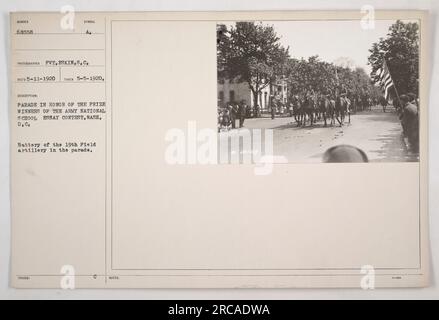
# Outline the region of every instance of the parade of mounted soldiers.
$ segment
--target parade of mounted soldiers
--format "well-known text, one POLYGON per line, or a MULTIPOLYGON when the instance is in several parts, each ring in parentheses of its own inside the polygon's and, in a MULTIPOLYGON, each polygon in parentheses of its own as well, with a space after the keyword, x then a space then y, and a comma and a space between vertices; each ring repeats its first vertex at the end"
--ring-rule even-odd
MULTIPOLYGON (((402 135, 407 146, 412 152, 418 152, 419 141, 419 40, 417 23, 398 21, 389 26, 387 35, 370 44, 367 54, 368 73, 364 68, 356 66, 349 58, 341 56, 334 62, 323 61, 317 54, 306 59, 293 57, 289 52, 295 49, 284 46, 274 27, 268 24, 253 22, 238 22, 233 26, 217 24, 218 98, 218 131, 246 127, 245 120, 258 118, 272 121, 278 118, 290 118, 291 127, 304 128, 316 126, 327 127, 355 126, 355 115, 368 112, 393 113, 400 121, 402 135)), ((257 122, 265 127, 270 124, 257 122)))

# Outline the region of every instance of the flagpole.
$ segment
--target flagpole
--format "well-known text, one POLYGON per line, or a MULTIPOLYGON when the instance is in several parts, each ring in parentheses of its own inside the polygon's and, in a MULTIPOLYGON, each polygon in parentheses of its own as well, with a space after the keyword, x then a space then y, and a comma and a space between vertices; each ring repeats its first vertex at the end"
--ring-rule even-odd
MULTIPOLYGON (((403 107, 400 99, 396 84, 394 80, 393 81, 393 77, 392 79, 393 85, 398 101, 401 108, 403 107)), ((390 77, 392 77, 390 71, 390 69, 388 67, 385 57, 383 56, 384 63, 390 75, 390 77)))

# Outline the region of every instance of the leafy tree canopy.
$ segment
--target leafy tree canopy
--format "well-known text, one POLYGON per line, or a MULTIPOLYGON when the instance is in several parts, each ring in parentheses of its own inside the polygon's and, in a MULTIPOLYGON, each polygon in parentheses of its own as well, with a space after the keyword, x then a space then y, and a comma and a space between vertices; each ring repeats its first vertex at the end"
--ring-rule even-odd
MULTIPOLYGON (((366 94, 376 98, 381 94, 380 89, 373 84, 368 74, 362 68, 353 68, 349 65, 343 65, 322 61, 317 55, 304 59, 291 58, 289 54, 290 48, 283 47, 280 42, 280 38, 276 33, 273 26, 254 22, 238 22, 233 26, 229 27, 223 24, 217 25, 217 44, 218 80, 231 79, 240 82, 247 82, 255 100, 261 90, 281 77, 287 80, 289 95, 301 94, 310 87, 319 92, 325 92, 343 84, 352 95, 360 96, 366 94)), ((372 46, 368 60, 372 67, 372 73, 382 66, 384 56, 385 57, 394 80, 401 92, 410 92, 417 93, 418 65, 418 25, 414 23, 405 23, 398 21, 390 27, 387 39, 381 39, 372 46)))
POLYGON ((283 47, 279 41, 280 39, 272 26, 251 22, 237 22, 235 26, 229 29, 224 25, 218 25, 217 29, 218 37, 217 45, 218 67, 218 79, 235 79, 238 81, 246 81, 256 97, 258 92, 274 81, 284 70, 286 62, 289 56, 288 49, 283 47))
POLYGON ((385 59, 395 85, 400 95, 401 94, 410 92, 418 94, 419 62, 419 27, 417 22, 409 22, 405 23, 399 20, 390 27, 386 38, 380 38, 378 42, 374 43, 369 51, 370 55, 368 59, 369 63, 372 67, 372 75, 382 66, 385 59))

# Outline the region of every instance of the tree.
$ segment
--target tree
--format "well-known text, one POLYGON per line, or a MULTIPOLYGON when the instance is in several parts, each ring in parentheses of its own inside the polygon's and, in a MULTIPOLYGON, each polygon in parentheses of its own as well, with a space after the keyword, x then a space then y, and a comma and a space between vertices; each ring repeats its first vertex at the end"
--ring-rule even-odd
POLYGON ((218 37, 217 45, 218 67, 218 78, 220 81, 226 78, 235 80, 239 82, 247 82, 252 93, 255 107, 258 103, 258 97, 260 92, 266 87, 273 83, 285 70, 286 63, 289 56, 288 48, 283 48, 279 41, 280 39, 272 26, 251 22, 238 22, 229 31, 225 25, 218 25, 217 29, 218 37))
POLYGON ((288 65, 288 81, 289 91, 291 95, 303 93, 310 87, 316 91, 322 93, 326 93, 329 88, 332 92, 336 86, 343 84, 347 87, 349 91, 355 94, 357 93, 370 92, 371 85, 369 76, 360 67, 353 70, 349 67, 338 66, 333 63, 329 63, 321 60, 318 56, 312 56, 307 59, 290 59, 288 65))
POLYGON ((419 25, 415 22, 409 22, 405 23, 399 20, 390 27, 386 38, 380 38, 378 42, 374 43, 369 51, 370 55, 368 59, 369 63, 372 67, 372 75, 383 66, 383 59, 385 59, 397 90, 400 94, 410 92, 418 94, 419 62, 419 25))

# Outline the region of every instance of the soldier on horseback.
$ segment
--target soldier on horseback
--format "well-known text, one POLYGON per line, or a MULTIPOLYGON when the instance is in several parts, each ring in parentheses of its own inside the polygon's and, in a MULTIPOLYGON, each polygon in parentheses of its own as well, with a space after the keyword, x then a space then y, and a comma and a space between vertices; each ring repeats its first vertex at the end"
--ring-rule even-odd
POLYGON ((327 117, 331 121, 331 125, 335 124, 334 123, 335 99, 334 101, 333 97, 333 93, 331 89, 327 87, 323 90, 325 91, 319 95, 319 104, 318 102, 319 107, 318 108, 320 112, 323 117, 325 128, 327 125, 327 117))
POLYGON ((310 84, 305 94, 306 99, 308 99, 313 100, 315 97, 315 92, 313 88, 312 88, 310 84))
POLYGON ((302 92, 301 105, 302 103, 301 110, 301 122, 300 120, 301 125, 306 125, 306 116, 307 118, 307 115, 311 125, 315 122, 315 116, 316 94, 311 85, 309 85, 307 89, 306 87, 302 92))
MULTIPOLYGON (((348 103, 348 95, 349 93, 347 88, 343 83, 340 87, 339 92, 339 96, 348 103)), ((337 87, 336 91, 338 89, 337 87)))
POLYGON ((335 97, 334 96, 333 92, 330 88, 326 88, 326 90, 324 96, 329 100, 334 100, 335 97))
POLYGON ((336 118, 340 125, 341 126, 343 125, 344 119, 346 114, 347 114, 349 118, 349 123, 350 121, 350 103, 351 103, 348 97, 349 93, 347 88, 346 88, 345 84, 340 85, 336 87, 335 92, 335 104, 336 118))

